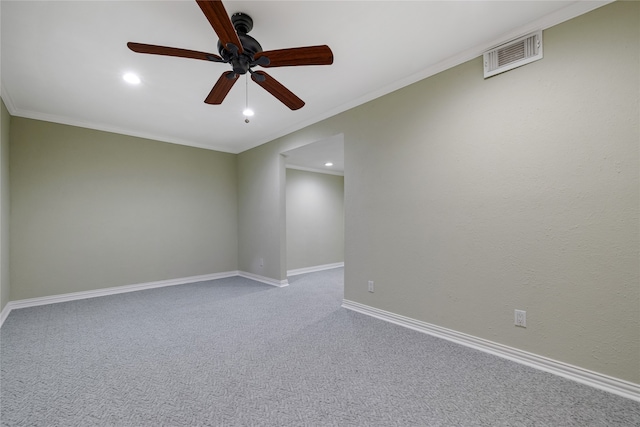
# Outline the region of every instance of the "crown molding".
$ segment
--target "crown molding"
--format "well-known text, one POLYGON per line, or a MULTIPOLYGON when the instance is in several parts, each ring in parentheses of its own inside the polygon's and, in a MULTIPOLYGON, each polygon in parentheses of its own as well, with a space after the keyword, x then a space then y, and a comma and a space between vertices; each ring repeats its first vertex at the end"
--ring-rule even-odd
POLYGON ((514 29, 486 43, 479 44, 444 60, 434 65, 386 86, 371 92, 319 115, 291 126, 277 133, 257 141, 256 146, 266 143, 304 128, 334 116, 422 80, 476 58, 482 56, 484 52, 521 36, 540 30, 544 30, 584 14, 611 3, 616 0, 579 0, 564 8, 525 25, 514 29))
POLYGON ((229 153, 238 154, 299 130, 378 98, 480 56, 486 51, 518 37, 536 31, 546 29, 601 7, 615 0, 579 0, 566 7, 530 23, 503 34, 495 39, 463 51, 419 72, 357 98, 311 118, 294 124, 280 131, 264 137, 255 141, 248 147, 245 143, 236 150, 231 150, 216 146, 195 143, 191 141, 143 132, 136 131, 59 116, 19 109, 15 106, 4 84, 1 85, 1 95, 11 115, 115 133, 158 141, 229 153))

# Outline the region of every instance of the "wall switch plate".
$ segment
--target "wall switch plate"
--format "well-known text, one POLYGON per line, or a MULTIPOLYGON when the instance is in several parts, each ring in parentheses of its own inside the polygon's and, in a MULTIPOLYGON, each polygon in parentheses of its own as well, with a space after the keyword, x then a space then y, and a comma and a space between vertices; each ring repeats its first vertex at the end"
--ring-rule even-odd
POLYGON ((374 291, 374 282, 372 281, 368 281, 368 291, 373 293, 374 291))
POLYGON ((515 325, 521 327, 526 328, 526 311, 522 310, 517 310, 516 308, 515 313, 515 325))

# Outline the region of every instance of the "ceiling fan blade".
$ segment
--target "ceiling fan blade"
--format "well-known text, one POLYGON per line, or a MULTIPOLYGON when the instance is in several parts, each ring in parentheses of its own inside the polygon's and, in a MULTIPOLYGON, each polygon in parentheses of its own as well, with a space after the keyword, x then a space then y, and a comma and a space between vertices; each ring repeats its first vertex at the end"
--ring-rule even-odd
POLYGON ((243 52, 242 44, 228 15, 224 6, 220 0, 196 0, 199 6, 213 28, 223 46, 233 53, 233 47, 229 48, 230 44, 236 47, 238 55, 243 52))
POLYGON ((266 57, 270 60, 268 65, 259 64, 266 68, 271 67, 293 66, 316 65, 329 65, 333 63, 333 54, 330 48, 324 44, 319 46, 313 46, 265 51, 257 53, 254 57, 256 61, 261 57, 266 57))
POLYGON ((222 103, 228 93, 238 79, 233 71, 227 71, 221 75, 204 102, 208 104, 218 105, 222 103))
POLYGON ((127 45, 132 51, 139 53, 162 55, 197 59, 218 62, 224 62, 220 56, 214 54, 203 52, 177 48, 153 45, 132 42, 128 42, 127 45))
POLYGON ((298 110, 306 104, 299 98, 284 86, 268 74, 262 71, 254 71, 251 76, 252 80, 262 87, 283 103, 292 110, 298 110))

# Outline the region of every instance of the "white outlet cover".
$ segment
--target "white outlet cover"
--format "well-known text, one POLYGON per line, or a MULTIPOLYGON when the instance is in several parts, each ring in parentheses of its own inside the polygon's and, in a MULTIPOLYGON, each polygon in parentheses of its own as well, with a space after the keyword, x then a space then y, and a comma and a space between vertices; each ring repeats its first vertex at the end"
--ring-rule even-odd
POLYGON ((526 328, 526 311, 522 310, 515 310, 515 317, 514 321, 516 326, 520 326, 521 327, 526 328))

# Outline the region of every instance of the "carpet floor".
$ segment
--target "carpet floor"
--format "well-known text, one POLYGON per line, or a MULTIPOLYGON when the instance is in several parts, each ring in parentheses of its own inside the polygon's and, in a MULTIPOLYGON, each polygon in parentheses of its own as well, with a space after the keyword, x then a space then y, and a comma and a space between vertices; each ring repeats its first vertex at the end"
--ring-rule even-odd
POLYGON ((341 308, 343 293, 343 268, 291 277, 289 288, 276 288, 239 277, 13 310, 0 330, 0 419, 3 426, 614 426, 640 426, 640 403, 558 377, 513 362, 341 308))

